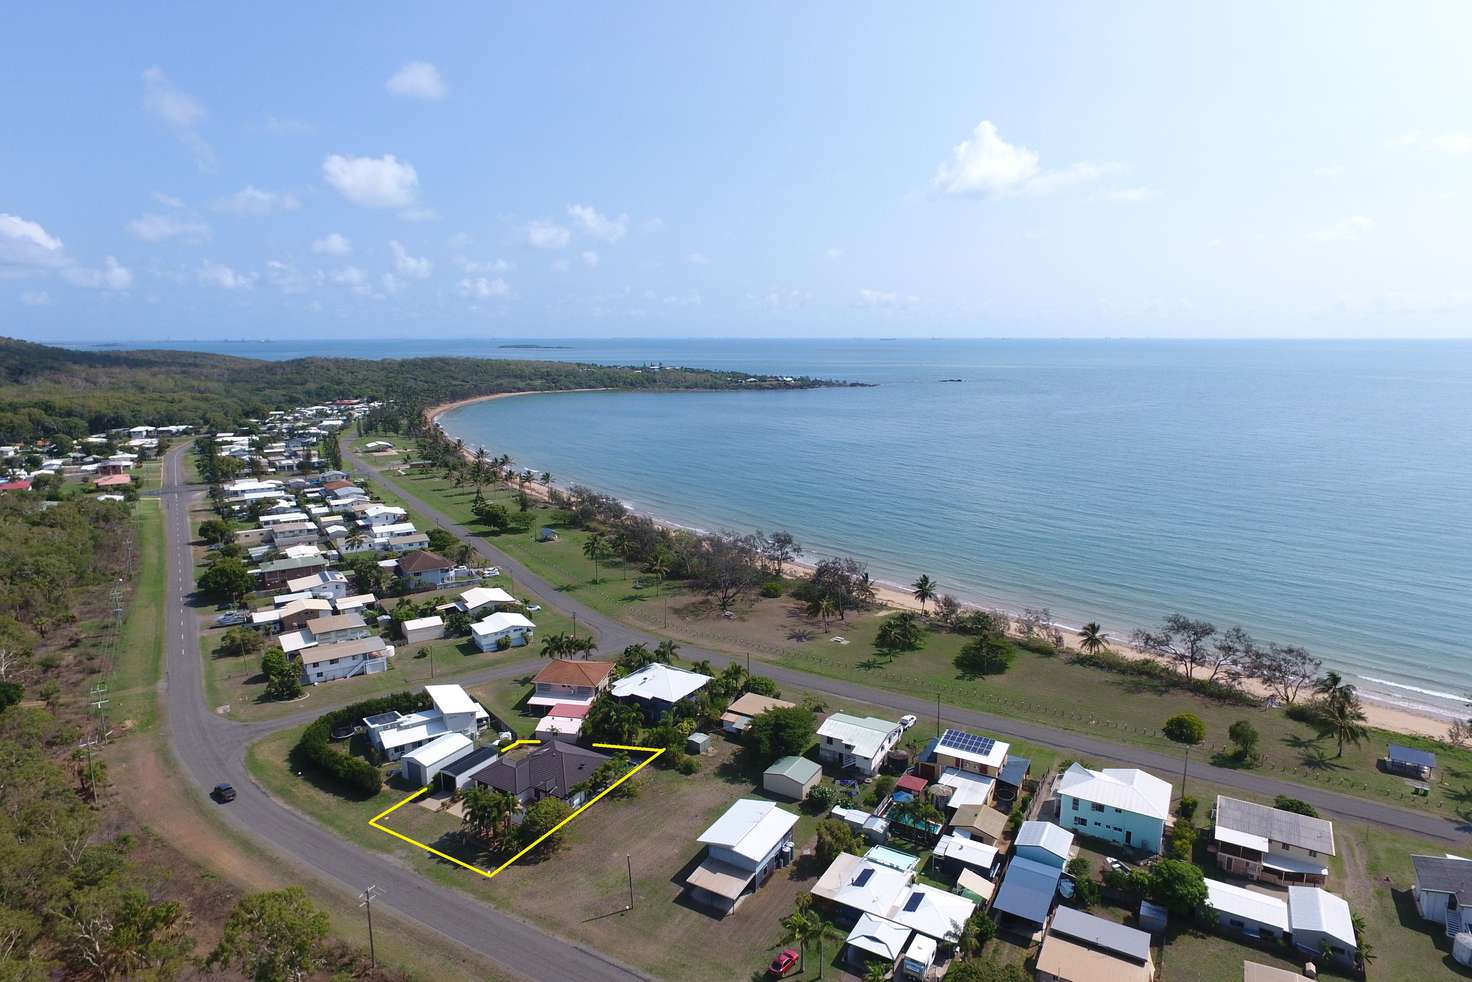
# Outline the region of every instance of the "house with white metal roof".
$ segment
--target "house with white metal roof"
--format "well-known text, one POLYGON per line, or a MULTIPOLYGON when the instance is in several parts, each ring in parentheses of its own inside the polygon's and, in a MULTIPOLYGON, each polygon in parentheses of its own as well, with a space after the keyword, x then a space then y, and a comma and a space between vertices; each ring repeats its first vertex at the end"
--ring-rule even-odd
POLYGON ((1262 938, 1277 939, 1289 934, 1290 928, 1288 905, 1285 899, 1246 887, 1208 878, 1206 882, 1210 912, 1223 931, 1239 933, 1254 939, 1262 938))
POLYGON ((949 797, 945 800, 948 807, 959 808, 968 805, 990 805, 995 786, 995 779, 976 773, 963 771, 954 767, 946 767, 935 783, 951 789, 949 797))
POLYGON ((1169 783, 1138 769, 1106 769, 1095 771, 1074 762, 1061 777, 1058 784, 1059 822, 1077 833, 1103 839, 1153 854, 1161 851, 1165 826, 1169 820, 1172 789, 1169 783))
POLYGON ((833 713, 817 729, 819 758, 824 762, 841 769, 854 769, 871 776, 879 771, 885 756, 898 742, 904 730, 899 722, 872 717, 859 717, 843 713, 833 713))
POLYGON ((503 647, 515 647, 525 645, 532 639, 535 625, 530 619, 519 613, 509 612, 497 612, 471 626, 472 637, 480 651, 493 651, 503 647))
POLYGON ((453 603, 454 607, 472 616, 477 616, 482 613, 492 613, 504 607, 518 606, 517 602, 511 594, 500 588, 474 587, 461 593, 453 603))
POLYGON ((1301 950, 1322 956, 1326 951, 1337 961, 1353 964, 1357 956, 1357 942, 1349 905, 1344 899, 1315 886, 1290 886, 1288 904, 1290 924, 1294 945, 1301 950))
POLYGON ((400 771, 405 780, 417 786, 429 785, 444 767, 468 755, 475 749, 472 741, 461 733, 446 733, 436 739, 407 753, 402 756, 400 771))
POLYGON ((409 751, 427 744, 447 733, 459 733, 472 739, 488 724, 490 717, 486 710, 471 698, 460 685, 425 686, 432 703, 432 708, 409 714, 390 711, 363 719, 370 744, 388 760, 396 760, 409 751))
POLYGON ((638 706, 649 719, 658 719, 666 715, 678 703, 688 698, 712 680, 708 676, 675 668, 659 663, 653 663, 632 674, 613 682, 609 690, 614 699, 638 706))
POLYGON ((697 839, 707 847, 704 859, 686 879, 686 889, 691 899, 723 915, 730 912, 767 880, 774 871, 790 862, 793 854, 792 831, 799 817, 779 807, 776 803, 749 799, 737 801, 697 839))
POLYGON ((1287 885, 1323 885, 1328 875, 1327 857, 1335 856, 1333 825, 1330 821, 1225 796, 1218 795, 1213 813, 1218 866, 1232 875, 1287 885))
POLYGON ((1014 842, 1014 849, 1017 855, 1036 861, 1061 868, 1071 859, 1074 852, 1074 837, 1071 832, 1051 822, 1037 821, 1025 821, 1020 827, 1014 842))

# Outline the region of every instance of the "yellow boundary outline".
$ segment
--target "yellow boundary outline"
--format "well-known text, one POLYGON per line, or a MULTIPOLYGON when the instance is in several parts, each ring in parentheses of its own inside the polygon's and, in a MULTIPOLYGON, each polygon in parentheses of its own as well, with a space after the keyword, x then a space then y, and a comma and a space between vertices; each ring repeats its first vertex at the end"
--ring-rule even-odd
MULTIPOLYGON (((593 743, 594 748, 650 753, 649 757, 632 768, 628 772, 577 809, 551 829, 526 846, 493 870, 487 871, 465 862, 381 824, 380 820, 431 790, 432 785, 425 786, 371 818, 368 823, 371 827, 459 866, 488 878, 493 878, 561 829, 625 781, 632 777, 664 752, 666 748, 660 748, 598 743, 593 743)), ((518 746, 541 744, 541 740, 516 740, 503 750, 508 751, 518 746)))

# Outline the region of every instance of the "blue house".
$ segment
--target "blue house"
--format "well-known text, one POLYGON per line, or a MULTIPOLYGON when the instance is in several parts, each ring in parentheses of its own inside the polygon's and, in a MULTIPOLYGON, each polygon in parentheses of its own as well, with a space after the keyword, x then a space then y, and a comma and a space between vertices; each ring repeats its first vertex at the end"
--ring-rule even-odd
POLYGON ((1058 789, 1060 807, 1058 823, 1078 834, 1106 840, 1151 854, 1161 852, 1165 825, 1169 818, 1172 788, 1169 783, 1138 769, 1107 769, 1096 771, 1075 763, 1062 776, 1058 789))

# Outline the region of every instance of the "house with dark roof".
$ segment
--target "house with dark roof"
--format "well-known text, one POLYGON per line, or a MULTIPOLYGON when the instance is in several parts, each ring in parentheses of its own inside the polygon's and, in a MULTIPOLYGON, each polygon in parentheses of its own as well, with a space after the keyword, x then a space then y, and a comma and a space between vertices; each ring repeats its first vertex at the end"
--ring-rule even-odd
POLYGON ((1067 907, 1059 907, 1052 916, 1036 964, 1036 975, 1040 982, 1093 982, 1108 978, 1114 982, 1150 982, 1154 974, 1149 935, 1137 929, 1067 907))
POLYGON ((419 550, 402 555, 398 561, 398 573, 416 588, 438 588, 444 581, 455 564, 431 552, 419 550))
POLYGON ((589 779, 598 767, 610 759, 605 755, 561 740, 530 748, 517 748, 474 774, 473 779, 476 784, 509 793, 524 805, 549 796, 564 800, 573 807, 579 807, 587 798, 586 792, 573 790, 589 779))
POLYGON ((1387 749, 1387 754, 1381 763, 1388 772, 1411 777, 1421 780, 1430 780, 1436 767, 1436 758, 1434 753, 1428 751, 1390 743, 1387 749))
POLYGON ((1416 879, 1412 892, 1418 911, 1424 920, 1444 926, 1447 936, 1452 937, 1465 930, 1472 930, 1472 861, 1447 854, 1442 856, 1416 855, 1411 856, 1416 879))
POLYGON ((1219 867, 1231 875, 1286 885, 1323 885, 1328 877, 1327 857, 1335 856, 1333 825, 1329 821, 1225 796, 1218 796, 1214 811, 1214 843, 1219 867))

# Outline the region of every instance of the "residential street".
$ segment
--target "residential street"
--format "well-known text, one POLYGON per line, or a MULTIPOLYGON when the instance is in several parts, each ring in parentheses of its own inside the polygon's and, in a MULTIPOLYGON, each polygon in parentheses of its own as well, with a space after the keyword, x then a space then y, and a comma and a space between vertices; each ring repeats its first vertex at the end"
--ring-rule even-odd
MULTIPOLYGON (((265 735, 315 718, 322 710, 309 708, 288 718, 256 723, 235 723, 215 714, 205 700, 198 611, 189 604, 194 575, 189 532, 189 503, 203 489, 182 483, 183 444, 166 455, 162 496, 167 534, 166 691, 167 728, 173 749, 188 777, 204 792, 219 782, 233 783, 240 796, 217 811, 223 820, 305 871, 355 894, 374 883, 384 891, 380 904, 494 961, 509 975, 542 979, 617 980, 647 977, 609 957, 552 935, 455 890, 436 885, 396 859, 352 845, 274 799, 252 781, 243 760, 248 746, 265 735)), ((1418 835, 1464 844, 1466 829, 1443 818, 1244 772, 1194 764, 1192 777, 1264 796, 1287 794, 1306 800, 1328 816, 1361 820, 1418 835)), ((419 512, 470 543, 484 558, 508 571, 522 585, 598 632, 603 652, 614 653, 635 642, 656 643, 656 638, 607 618, 556 587, 346 452, 345 461, 361 472, 370 472, 419 512)), ((975 711, 942 706, 944 719, 979 731, 1041 744, 1097 761, 1148 768, 1166 775, 1179 774, 1180 757, 975 711)), ((935 704, 868 687, 762 664, 761 671, 784 685, 933 719, 935 704)), ((457 680, 465 683, 518 674, 529 664, 524 659, 457 680)), ((684 646, 683 654, 724 666, 735 659, 726 654, 684 646)))

